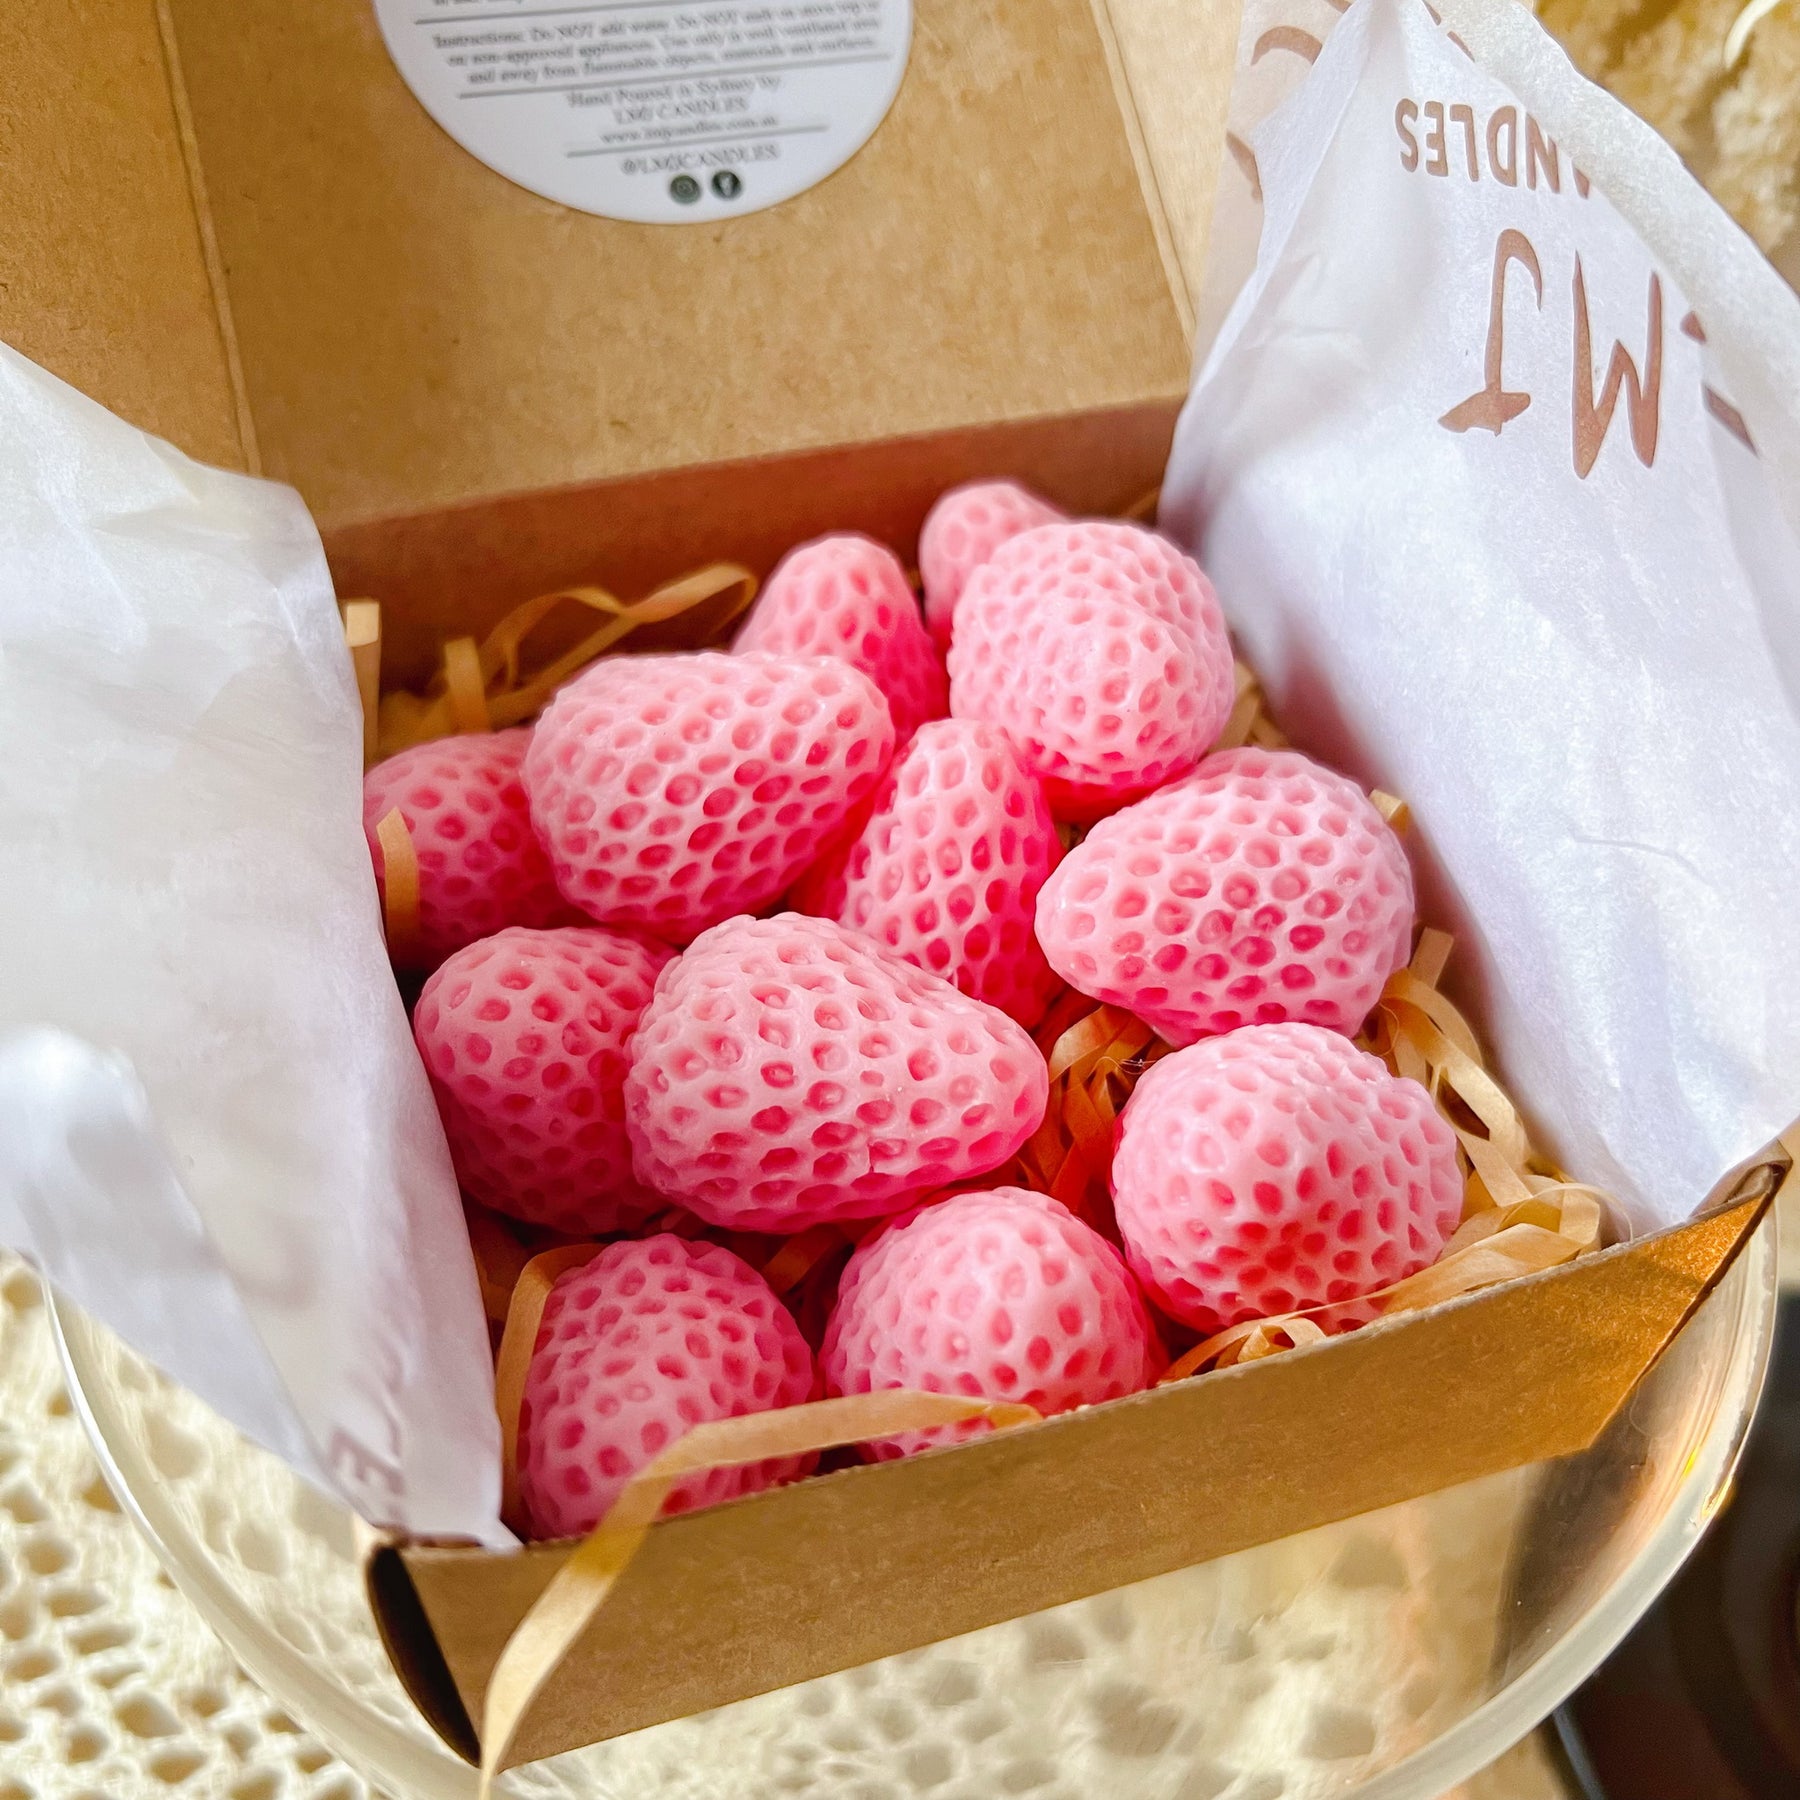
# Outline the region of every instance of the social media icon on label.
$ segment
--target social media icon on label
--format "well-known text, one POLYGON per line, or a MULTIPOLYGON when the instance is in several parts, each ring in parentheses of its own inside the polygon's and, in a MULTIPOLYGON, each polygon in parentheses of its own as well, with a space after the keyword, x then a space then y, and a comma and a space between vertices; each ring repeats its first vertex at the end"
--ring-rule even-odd
POLYGON ((743 184, 736 172, 729 169, 720 169, 712 175, 710 184, 715 194, 722 199, 729 200, 734 199, 741 193, 743 184))
POLYGON ((683 173, 677 175, 671 180, 669 190, 671 197, 677 202, 683 204, 692 204, 700 198, 702 191, 700 183, 691 175, 683 173))

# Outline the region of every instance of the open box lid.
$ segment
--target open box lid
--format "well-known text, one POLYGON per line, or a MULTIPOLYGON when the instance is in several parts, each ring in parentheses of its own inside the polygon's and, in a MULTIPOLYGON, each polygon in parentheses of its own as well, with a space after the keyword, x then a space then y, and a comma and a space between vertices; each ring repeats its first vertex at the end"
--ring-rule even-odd
POLYGON ((1216 165, 1236 7, 1079 0, 917 0, 909 68, 895 104, 866 147, 818 187, 772 209, 723 222, 678 227, 628 224, 572 211, 517 187, 451 142, 412 96, 386 53, 370 0, 109 0, 99 10, 58 1, 0 43, 15 110, 0 185, 19 251, 0 297, 0 337, 190 453, 293 483, 326 532, 506 495, 579 486, 662 470, 1180 398, 1186 389, 1193 292, 1216 165))

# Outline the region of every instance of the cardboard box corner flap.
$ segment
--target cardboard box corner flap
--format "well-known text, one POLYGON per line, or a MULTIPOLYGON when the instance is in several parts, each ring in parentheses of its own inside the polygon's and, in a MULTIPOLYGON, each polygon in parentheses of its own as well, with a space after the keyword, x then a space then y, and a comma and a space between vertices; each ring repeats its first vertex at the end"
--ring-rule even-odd
MULTIPOLYGON (((523 1726, 513 1761, 526 1762, 904 1651, 1530 1462, 1571 1454, 1589 1446, 1732 1262, 1771 1204, 1780 1164, 1753 1167, 1721 1203, 1673 1229, 1424 1312, 1394 1317, 1327 1342, 903 1461, 863 1465, 658 1523, 601 1613, 551 1679, 523 1726), (1119 1470, 1131 1468, 1137 1504, 1117 1507, 1119 1470), (766 1620, 779 1610, 785 1631, 771 1640, 766 1620)), ((462 1754, 500 1649, 570 1549, 560 1543, 500 1553, 417 1544, 383 1550, 411 1579, 371 1581, 404 1680, 427 1716, 462 1754)))

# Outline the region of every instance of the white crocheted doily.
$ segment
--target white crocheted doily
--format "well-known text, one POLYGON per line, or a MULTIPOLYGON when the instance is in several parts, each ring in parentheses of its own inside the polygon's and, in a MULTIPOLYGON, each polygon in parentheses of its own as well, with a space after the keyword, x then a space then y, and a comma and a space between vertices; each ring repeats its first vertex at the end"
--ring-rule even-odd
POLYGON ((0 1800, 369 1800, 370 1790, 244 1675, 168 1579, 105 1487, 65 1391, 36 1279, 12 1260, 0 1258, 0 1800))

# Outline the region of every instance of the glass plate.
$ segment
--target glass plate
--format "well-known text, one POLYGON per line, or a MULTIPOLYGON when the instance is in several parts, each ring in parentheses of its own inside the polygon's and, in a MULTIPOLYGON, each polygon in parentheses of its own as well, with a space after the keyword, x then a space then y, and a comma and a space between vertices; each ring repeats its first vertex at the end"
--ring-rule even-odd
MULTIPOLYGON (((549 1761, 505 1778, 504 1794, 576 1800, 996 1800, 996 1796, 1125 1800, 1427 1800, 1486 1765, 1559 1704, 1614 1647, 1679 1567, 1724 1499, 1761 1386, 1773 1327, 1776 1258, 1771 1220, 1598 1442, 1582 1455, 1478 1482, 549 1761)), ((175 1580, 258 1683, 394 1800, 473 1796, 475 1777, 418 1719, 387 1664, 361 1589, 362 1527, 64 1303, 52 1312, 73 1396, 111 1484, 175 1580)))

